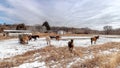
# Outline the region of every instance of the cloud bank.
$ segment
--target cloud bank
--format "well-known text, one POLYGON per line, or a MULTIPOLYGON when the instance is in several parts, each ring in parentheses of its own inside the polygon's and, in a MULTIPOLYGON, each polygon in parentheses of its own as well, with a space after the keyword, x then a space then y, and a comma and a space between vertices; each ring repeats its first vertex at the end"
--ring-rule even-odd
POLYGON ((1 22, 12 23, 23 23, 32 25, 37 24, 41 24, 45 21, 47 20, 48 21, 50 25, 55 26, 62 26, 75 27, 79 28, 84 27, 88 27, 94 29, 101 29, 104 27, 102 26, 108 25, 113 26, 115 28, 119 28, 120 24, 119 25, 120 19, 120 0, 114 0, 116 1, 110 0, 2 0, 4 1, 0 1, 0 20, 1 22))

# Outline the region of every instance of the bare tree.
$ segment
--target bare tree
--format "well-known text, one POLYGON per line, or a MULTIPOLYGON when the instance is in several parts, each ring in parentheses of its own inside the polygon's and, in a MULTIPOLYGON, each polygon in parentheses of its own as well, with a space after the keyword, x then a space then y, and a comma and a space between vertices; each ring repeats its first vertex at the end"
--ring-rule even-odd
POLYGON ((103 27, 105 34, 110 34, 112 30, 112 26, 105 26, 103 27))
POLYGON ((20 24, 18 24, 16 28, 16 30, 26 30, 27 29, 24 23, 20 24))

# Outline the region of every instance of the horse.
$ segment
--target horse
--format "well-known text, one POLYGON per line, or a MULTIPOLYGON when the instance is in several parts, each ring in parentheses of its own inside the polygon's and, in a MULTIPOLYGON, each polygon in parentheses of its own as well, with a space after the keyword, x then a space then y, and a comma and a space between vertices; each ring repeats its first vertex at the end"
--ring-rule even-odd
POLYGON ((68 43, 68 47, 70 52, 74 51, 73 50, 74 44, 73 43, 73 39, 71 39, 68 43))
POLYGON ((93 42, 93 40, 95 45, 98 38, 99 40, 99 36, 95 36, 91 38, 91 45, 93 42))
POLYGON ((59 41, 61 37, 60 36, 56 36, 56 40, 58 40, 59 41))
POLYGON ((55 39, 59 41, 60 40, 60 36, 50 36, 51 39, 55 39))
POLYGON ((38 39, 36 38, 39 38, 39 35, 29 35, 29 40, 34 39, 34 41, 38 39))
POLYGON ((51 45, 51 40, 50 36, 46 36, 46 39, 47 45, 51 45))
POLYGON ((23 35, 19 35, 19 42, 22 44, 28 44, 29 38, 27 34, 21 34, 23 35))

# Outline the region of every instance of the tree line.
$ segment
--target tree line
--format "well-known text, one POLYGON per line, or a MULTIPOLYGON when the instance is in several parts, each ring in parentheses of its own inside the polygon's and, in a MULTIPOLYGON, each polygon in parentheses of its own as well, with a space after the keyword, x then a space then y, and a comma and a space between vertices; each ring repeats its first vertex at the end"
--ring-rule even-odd
POLYGON ((30 30, 34 32, 56 32, 60 30, 62 30, 66 32, 70 32, 76 34, 99 34, 114 35, 119 35, 120 33, 120 28, 116 29, 113 29, 112 26, 107 25, 109 26, 105 26, 104 25, 103 30, 99 31, 101 30, 94 30, 87 27, 85 28, 78 28, 68 27, 64 27, 50 26, 48 22, 47 21, 43 22, 42 26, 41 24, 33 25, 34 26, 25 25, 24 23, 18 24, 2 24, 4 25, 0 24, 0 32, 3 32, 4 29, 8 29, 11 30, 9 29, 16 30, 30 30))

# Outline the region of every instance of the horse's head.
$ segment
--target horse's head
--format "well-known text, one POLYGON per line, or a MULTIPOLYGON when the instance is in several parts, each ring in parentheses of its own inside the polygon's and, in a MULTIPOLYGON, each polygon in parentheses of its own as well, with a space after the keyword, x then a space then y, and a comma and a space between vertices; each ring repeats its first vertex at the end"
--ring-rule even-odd
POLYGON ((31 35, 28 35, 29 40, 33 39, 32 38, 31 35))
POLYGON ((73 43, 73 39, 71 39, 72 44, 73 43))
POLYGON ((99 39, 99 35, 95 37, 97 38, 95 39, 99 39))

